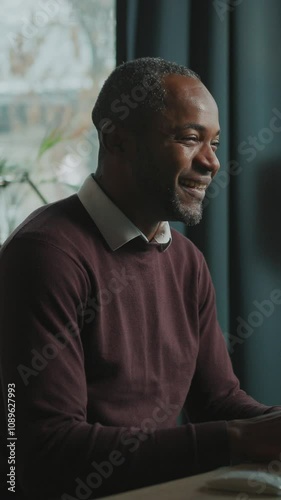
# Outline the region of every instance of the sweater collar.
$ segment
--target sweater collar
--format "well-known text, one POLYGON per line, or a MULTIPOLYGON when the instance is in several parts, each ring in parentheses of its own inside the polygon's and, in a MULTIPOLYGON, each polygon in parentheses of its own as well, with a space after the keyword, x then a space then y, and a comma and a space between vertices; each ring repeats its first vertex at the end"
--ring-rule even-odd
MULTIPOLYGON (((112 250, 116 250, 135 238, 140 237, 149 244, 149 240, 132 222, 112 201, 104 192, 98 184, 92 175, 89 175, 84 182, 77 194, 82 204, 93 220, 104 238, 112 250)), ((157 243, 161 245, 164 251, 171 244, 171 233, 168 221, 162 221, 151 243, 157 243)))

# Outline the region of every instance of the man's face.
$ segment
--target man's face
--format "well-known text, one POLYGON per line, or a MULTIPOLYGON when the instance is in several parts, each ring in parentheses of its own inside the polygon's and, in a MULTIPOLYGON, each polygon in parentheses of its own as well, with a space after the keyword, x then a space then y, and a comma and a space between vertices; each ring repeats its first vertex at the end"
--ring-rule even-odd
POLYGON ((216 155, 219 139, 219 126, 217 105, 211 95, 200 81, 180 75, 169 75, 165 80, 165 85, 167 92, 167 107, 164 113, 156 113, 151 117, 146 129, 137 141, 137 152, 134 164, 134 171, 138 194, 142 197, 148 208, 158 220, 175 220, 182 221, 189 225, 197 224, 201 220, 202 214, 202 204, 206 189, 219 168, 219 163, 216 155))

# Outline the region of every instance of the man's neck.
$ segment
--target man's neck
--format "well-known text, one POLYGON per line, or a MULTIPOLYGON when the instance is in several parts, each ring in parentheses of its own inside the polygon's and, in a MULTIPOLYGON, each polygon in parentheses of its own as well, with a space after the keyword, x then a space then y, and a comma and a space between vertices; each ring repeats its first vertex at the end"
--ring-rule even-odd
POLYGON ((138 206, 136 197, 128 195, 128 191, 120 188, 117 183, 106 182, 102 175, 94 176, 96 182, 98 183, 100 187, 111 200, 131 221, 147 238, 150 242, 153 239, 158 230, 161 221, 156 220, 154 221, 151 220, 151 213, 148 214, 147 207, 140 207, 138 206))

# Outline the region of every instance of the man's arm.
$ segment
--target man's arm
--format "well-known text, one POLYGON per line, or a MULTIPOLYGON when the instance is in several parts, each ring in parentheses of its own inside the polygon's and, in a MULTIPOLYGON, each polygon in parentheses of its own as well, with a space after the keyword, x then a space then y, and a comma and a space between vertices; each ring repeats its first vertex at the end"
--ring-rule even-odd
POLYGON ((269 407, 259 403, 243 391, 240 387, 239 381, 233 371, 232 364, 227 350, 227 346, 217 320, 215 292, 205 260, 202 261, 199 283, 199 317, 200 333, 199 348, 196 369, 185 406, 192 421, 203 421, 224 420, 243 419, 258 416, 268 412, 277 410, 281 407, 269 407))
POLYGON ((230 451, 232 460, 236 462, 250 461, 257 462, 269 462, 273 460, 278 460, 280 470, 281 456, 281 407, 279 411, 272 412, 268 414, 246 420, 236 420, 227 423, 228 432, 230 444, 230 451))
POLYGON ((197 367, 185 405, 188 415, 193 422, 201 422, 221 420, 226 420, 228 436, 230 447, 230 462, 245 461, 269 461, 275 459, 281 459, 281 406, 268 407, 259 403, 240 389, 239 381, 233 372, 231 361, 227 351, 226 344, 217 321, 214 289, 211 280, 205 261, 203 261, 200 279, 201 300, 200 317, 200 347, 197 362, 197 367))

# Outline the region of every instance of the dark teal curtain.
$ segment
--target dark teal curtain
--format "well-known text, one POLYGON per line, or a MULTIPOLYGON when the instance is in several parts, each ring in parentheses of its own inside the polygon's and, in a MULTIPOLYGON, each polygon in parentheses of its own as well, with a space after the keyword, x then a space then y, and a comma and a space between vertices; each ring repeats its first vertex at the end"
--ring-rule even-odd
POLYGON ((162 57, 189 66, 198 73, 217 101, 219 107, 222 133, 219 154, 221 169, 209 189, 202 223, 198 227, 185 229, 182 224, 176 224, 177 229, 185 233, 203 252, 208 263, 216 290, 219 321, 228 342, 235 372, 240 379, 242 387, 264 404, 281 404, 281 229, 280 225, 281 172, 281 0, 117 0, 117 63, 143 56, 162 57))

